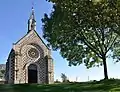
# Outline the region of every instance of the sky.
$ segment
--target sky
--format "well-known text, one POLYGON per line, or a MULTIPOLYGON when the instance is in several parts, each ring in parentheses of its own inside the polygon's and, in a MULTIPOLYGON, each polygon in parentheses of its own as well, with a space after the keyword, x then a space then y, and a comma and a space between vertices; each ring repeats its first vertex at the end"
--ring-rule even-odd
MULTIPOLYGON (((16 42, 27 33, 27 22, 31 12, 32 2, 34 1, 35 17, 36 17, 37 27, 37 32, 44 41, 46 42, 45 39, 42 38, 42 24, 41 19, 43 18, 44 14, 45 13, 50 14, 50 13, 52 10, 52 4, 46 1, 47 0, 0 0, 0 64, 5 64, 6 61, 8 57, 10 51, 12 47, 12 44, 16 42)), ((104 78, 104 76, 103 67, 96 67, 88 69, 87 70, 83 63, 81 66, 75 66, 69 67, 68 65, 68 61, 62 58, 58 51, 52 51, 52 56, 54 60, 54 77, 55 81, 56 79, 61 80, 61 73, 65 73, 71 82, 72 81, 82 81, 95 80, 99 80, 104 78)), ((120 78, 120 74, 119 69, 120 71, 120 64, 119 62, 115 64, 114 63, 112 59, 107 59, 108 71, 109 78, 120 78)))

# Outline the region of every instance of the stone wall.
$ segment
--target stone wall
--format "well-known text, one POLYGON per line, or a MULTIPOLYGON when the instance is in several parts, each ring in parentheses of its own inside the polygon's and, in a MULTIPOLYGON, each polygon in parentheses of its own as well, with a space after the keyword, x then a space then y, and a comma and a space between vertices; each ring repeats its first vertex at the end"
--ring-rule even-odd
POLYGON ((16 83, 14 84, 23 83, 28 83, 28 67, 30 64, 34 64, 37 65, 38 79, 38 83, 52 83, 54 82, 53 61, 51 57, 51 53, 50 49, 46 46, 37 33, 33 30, 34 31, 31 31, 20 40, 16 43, 13 46, 14 54, 12 53, 10 53, 8 61, 9 63, 9 74, 8 72, 9 76, 8 83, 16 83), (45 57, 47 56, 48 58, 45 57))

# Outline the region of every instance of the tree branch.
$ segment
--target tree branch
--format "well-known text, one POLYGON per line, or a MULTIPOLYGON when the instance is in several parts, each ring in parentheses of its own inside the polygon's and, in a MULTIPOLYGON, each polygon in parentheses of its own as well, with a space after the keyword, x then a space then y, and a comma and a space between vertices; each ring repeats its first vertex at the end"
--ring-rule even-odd
POLYGON ((89 42, 88 41, 83 32, 81 32, 82 35, 84 40, 83 40, 85 44, 86 45, 96 54, 101 58, 103 57, 97 52, 99 50, 95 49, 95 47, 89 42))

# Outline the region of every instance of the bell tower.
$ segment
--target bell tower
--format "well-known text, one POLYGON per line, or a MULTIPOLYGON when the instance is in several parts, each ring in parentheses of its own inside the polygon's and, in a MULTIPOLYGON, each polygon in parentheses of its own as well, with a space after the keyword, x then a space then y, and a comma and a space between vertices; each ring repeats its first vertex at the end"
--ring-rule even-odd
POLYGON ((36 31, 36 23, 34 11, 34 8, 32 6, 32 13, 31 11, 30 17, 28 21, 28 33, 32 30, 36 31))

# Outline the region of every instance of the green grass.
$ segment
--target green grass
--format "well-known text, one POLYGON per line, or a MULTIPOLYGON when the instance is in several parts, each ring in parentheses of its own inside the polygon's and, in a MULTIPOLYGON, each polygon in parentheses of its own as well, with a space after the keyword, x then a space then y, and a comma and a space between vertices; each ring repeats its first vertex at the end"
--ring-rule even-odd
POLYGON ((24 84, 10 85, 6 84, 4 85, 0 85, 0 92, 120 92, 120 80, 117 80, 112 79, 108 80, 105 80, 90 82, 73 83, 59 84, 43 85, 35 84, 24 84))

